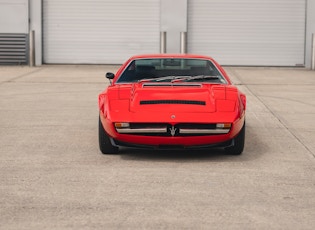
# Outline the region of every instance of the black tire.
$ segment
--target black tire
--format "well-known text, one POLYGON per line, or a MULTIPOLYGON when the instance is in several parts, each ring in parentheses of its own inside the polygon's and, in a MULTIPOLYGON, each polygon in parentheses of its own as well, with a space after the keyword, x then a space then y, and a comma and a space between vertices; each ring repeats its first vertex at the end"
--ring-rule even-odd
POLYGON ((238 155, 242 154, 243 150, 244 150, 245 138, 245 122, 241 130, 238 135, 234 138, 234 145, 230 147, 225 148, 226 153, 228 153, 230 155, 238 155))
POLYGON ((113 154, 118 153, 119 148, 115 146, 113 146, 108 135, 105 131, 101 122, 100 117, 99 120, 99 145, 100 151, 104 154, 113 154))

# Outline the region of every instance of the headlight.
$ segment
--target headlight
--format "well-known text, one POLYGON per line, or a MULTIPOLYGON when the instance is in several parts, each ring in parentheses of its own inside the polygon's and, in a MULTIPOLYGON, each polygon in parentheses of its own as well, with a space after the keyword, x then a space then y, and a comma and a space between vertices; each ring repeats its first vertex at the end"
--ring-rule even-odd
POLYGON ((235 109, 235 101, 233 100, 216 100, 216 107, 217 111, 222 112, 233 112, 235 109))

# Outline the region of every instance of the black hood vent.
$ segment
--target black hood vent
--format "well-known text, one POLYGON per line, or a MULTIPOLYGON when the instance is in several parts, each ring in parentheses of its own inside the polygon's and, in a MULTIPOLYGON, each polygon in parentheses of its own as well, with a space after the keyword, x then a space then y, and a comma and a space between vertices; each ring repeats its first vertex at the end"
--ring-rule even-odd
POLYGON ((201 88, 202 86, 202 84, 194 83, 144 83, 142 87, 144 88, 149 87, 180 87, 178 88, 182 87, 184 87, 182 88, 186 87, 201 88))
POLYGON ((204 101, 188 100, 142 100, 144 101, 140 101, 140 105, 146 105, 163 104, 180 104, 197 105, 201 105, 205 106, 206 104, 206 102, 204 101))

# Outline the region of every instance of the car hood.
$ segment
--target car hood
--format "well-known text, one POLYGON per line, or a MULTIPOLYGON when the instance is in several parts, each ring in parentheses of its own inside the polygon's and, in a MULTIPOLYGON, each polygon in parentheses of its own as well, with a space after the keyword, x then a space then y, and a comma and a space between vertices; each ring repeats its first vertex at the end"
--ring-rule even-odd
POLYGON ((218 107, 218 101, 229 101, 229 104, 224 103, 223 107, 228 106, 234 110, 236 96, 230 96, 237 94, 237 89, 233 86, 228 85, 189 83, 191 84, 183 83, 138 83, 131 85, 116 85, 109 90, 109 94, 114 95, 116 103, 120 100, 129 101, 129 112, 135 112, 148 111, 157 112, 174 111, 179 112, 202 113, 212 113, 217 111, 218 107))

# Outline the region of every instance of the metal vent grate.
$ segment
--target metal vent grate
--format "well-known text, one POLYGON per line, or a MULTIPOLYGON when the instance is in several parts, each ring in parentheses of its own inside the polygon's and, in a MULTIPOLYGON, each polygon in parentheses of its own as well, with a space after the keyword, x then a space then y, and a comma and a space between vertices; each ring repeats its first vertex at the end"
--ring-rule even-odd
POLYGON ((15 64, 16 65, 24 64, 28 64, 28 51, 29 47, 28 36, 27 34, 0 34, 0 64, 5 65, 15 64))

